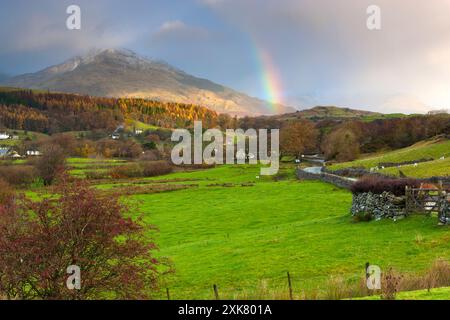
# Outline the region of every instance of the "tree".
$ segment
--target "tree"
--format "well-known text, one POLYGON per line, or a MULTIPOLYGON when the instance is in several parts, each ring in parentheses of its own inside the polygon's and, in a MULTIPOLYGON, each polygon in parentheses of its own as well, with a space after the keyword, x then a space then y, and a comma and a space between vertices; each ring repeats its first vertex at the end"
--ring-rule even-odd
POLYGON ((319 133, 315 126, 311 121, 305 120, 296 121, 288 122, 282 126, 280 136, 280 144, 281 154, 290 155, 300 157, 305 151, 313 149, 317 147, 319 133))
POLYGON ((69 184, 64 181, 57 187, 58 199, 45 199, 36 203, 21 197, 18 200, 0 204, 0 294, 9 299, 96 299, 101 298, 134 299, 148 299, 157 287, 157 266, 161 263, 152 254, 156 247, 153 241, 146 237, 143 226, 139 222, 123 217, 130 209, 119 203, 119 197, 105 196, 82 182, 69 184), (67 286, 68 273, 66 269, 70 266, 78 266, 80 270, 81 286, 79 290, 70 290, 67 286))
POLYGON ((43 146, 41 150, 42 154, 39 158, 34 161, 34 165, 37 171, 38 176, 42 178, 45 185, 50 185, 57 176, 62 173, 65 169, 65 160, 66 156, 62 148, 55 144, 48 144, 43 146))
POLYGON ((219 116, 218 114, 217 120, 218 126, 224 131, 228 129, 233 129, 233 120, 231 116, 227 114, 220 114, 219 116))
POLYGON ((341 126, 341 127, 330 133, 325 139, 322 145, 322 149, 327 159, 335 159, 339 161, 350 161, 355 159, 359 156, 360 152, 359 140, 358 136, 352 129, 347 126, 341 126))

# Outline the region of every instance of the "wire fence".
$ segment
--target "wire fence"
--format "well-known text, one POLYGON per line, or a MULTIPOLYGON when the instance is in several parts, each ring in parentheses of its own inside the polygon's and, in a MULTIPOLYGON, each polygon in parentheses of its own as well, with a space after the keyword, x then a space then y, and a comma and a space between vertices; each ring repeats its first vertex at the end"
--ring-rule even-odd
POLYGON ((232 286, 223 285, 219 282, 208 285, 193 285, 190 287, 181 287, 166 285, 162 288, 158 298, 171 300, 184 299, 228 299, 232 300, 245 299, 270 300, 276 299, 283 300, 289 300, 314 299, 327 296, 327 289, 330 284, 348 286, 348 285, 359 286, 365 278, 365 270, 362 268, 360 273, 346 274, 345 278, 338 276, 334 277, 320 276, 306 278, 294 273, 288 271, 277 276, 253 281, 242 281, 232 286))
MULTIPOLYGON (((170 280, 163 284, 158 299, 179 300, 184 299, 193 300, 197 299, 236 300, 296 300, 339 299, 361 297, 367 296, 381 292, 368 289, 367 284, 367 269, 370 264, 368 262, 361 265, 360 272, 347 273, 339 275, 311 276, 307 277, 303 275, 287 271, 283 272, 278 275, 253 281, 240 281, 231 286, 223 284, 219 282, 208 284, 193 284, 190 286, 169 286, 170 280)), ((416 269, 402 268, 402 275, 407 275, 419 278, 429 271, 428 269, 420 271, 416 269)), ((391 268, 384 270, 387 271, 391 268)))

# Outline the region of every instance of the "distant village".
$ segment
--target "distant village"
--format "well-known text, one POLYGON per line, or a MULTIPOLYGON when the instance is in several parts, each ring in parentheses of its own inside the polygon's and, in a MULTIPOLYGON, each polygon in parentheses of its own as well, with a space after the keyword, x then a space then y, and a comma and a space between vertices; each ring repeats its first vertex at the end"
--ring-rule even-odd
MULTIPOLYGON (((10 159, 11 160, 32 157, 41 156, 42 154, 40 150, 32 149, 26 150, 21 154, 15 149, 18 149, 14 147, 15 143, 11 143, 10 141, 17 142, 21 139, 19 135, 6 132, 0 132, 0 160, 10 159)), ((110 139, 115 140, 119 140, 125 137, 139 136, 143 134, 145 130, 135 128, 130 132, 126 133, 124 125, 119 125, 109 136, 110 139)))
POLYGON ((24 154, 20 154, 11 146, 6 146, 1 142, 5 142, 9 140, 18 140, 21 138, 17 135, 12 135, 6 132, 0 132, 0 159, 7 159, 5 158, 13 159, 17 159, 36 156, 40 156, 42 155, 40 151, 36 150, 26 150, 24 154))

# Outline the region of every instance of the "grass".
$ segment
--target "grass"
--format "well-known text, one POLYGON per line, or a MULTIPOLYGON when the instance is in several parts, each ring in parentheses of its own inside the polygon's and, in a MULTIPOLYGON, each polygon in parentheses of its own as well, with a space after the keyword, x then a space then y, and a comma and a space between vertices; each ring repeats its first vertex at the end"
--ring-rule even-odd
POLYGON ((4 146, 9 147, 15 146, 19 144, 26 138, 28 138, 32 140, 35 140, 39 138, 46 137, 47 135, 42 133, 30 131, 18 130, 7 130, 5 131, 12 135, 16 135, 20 138, 16 140, 15 139, 1 140, 0 141, 0 146, 4 146))
POLYGON ((20 142, 20 140, 8 139, 6 140, 0 140, 0 146, 5 147, 12 147, 18 145, 20 142))
MULTIPOLYGON (((364 264, 368 261, 384 269, 393 266, 401 272, 413 273, 425 270, 438 257, 450 259, 448 227, 438 227, 435 217, 417 216, 395 222, 388 220, 366 223, 353 223, 349 215, 351 196, 349 192, 321 182, 299 182, 288 176, 285 180, 276 182, 272 177, 259 177, 259 168, 247 166, 224 166, 213 169, 193 172, 174 173, 166 176, 147 179, 149 182, 166 179, 169 183, 182 183, 183 179, 197 180, 198 187, 168 193, 135 195, 128 199, 138 203, 146 222, 157 226, 161 230, 157 236, 161 256, 168 257, 173 261, 177 273, 163 279, 162 288, 169 287, 173 299, 196 299, 213 298, 212 285, 217 284, 222 298, 254 297, 262 283, 275 295, 286 290, 286 272, 290 270, 293 280, 294 290, 298 296, 302 290, 323 290, 331 275, 344 277, 348 281, 359 281, 363 275, 364 264), (419 232, 422 240, 416 241, 419 232), (250 182, 252 186, 240 186, 250 182), (224 183, 233 184, 224 187, 224 183)), ((112 185, 98 186, 106 189, 112 185)), ((162 292, 160 298, 165 298, 162 292)))
POLYGON ((86 177, 86 173, 89 171, 105 172, 114 167, 126 164, 127 162, 126 160, 110 159, 85 158, 68 158, 67 163, 68 169, 70 174, 77 177, 82 178, 86 177))
POLYGON ((406 176, 411 177, 423 178, 435 176, 450 176, 450 158, 446 158, 440 161, 440 159, 428 162, 418 163, 417 166, 411 165, 405 165, 398 168, 394 167, 382 169, 378 172, 389 175, 399 176, 399 170, 401 170, 406 176))
POLYGON ((415 115, 407 115, 400 113, 392 113, 390 114, 379 114, 364 116, 361 119, 362 121, 369 122, 381 119, 392 119, 405 118, 410 117, 415 115))
MULTIPOLYGON (((163 176, 149 178, 114 180, 97 182, 96 187, 104 191, 119 187, 125 190, 129 187, 163 185, 169 190, 171 185, 186 184, 196 184, 193 188, 161 193, 124 195, 124 200, 137 205, 137 211, 130 212, 131 216, 136 217, 142 214, 144 223, 157 226, 160 232, 148 231, 148 236, 154 236, 160 249, 157 255, 171 259, 176 273, 163 276, 161 280, 161 292, 157 293, 156 298, 165 299, 165 289, 169 287, 171 299, 214 299, 212 284, 218 284, 220 298, 241 299, 269 298, 286 299, 288 295, 286 272, 291 274, 295 298, 302 298, 305 292, 326 293, 330 277, 339 277, 352 284, 359 283, 364 274, 364 266, 366 262, 378 265, 384 270, 390 267, 407 274, 418 274, 429 268, 437 258, 450 259, 450 236, 448 227, 438 227, 436 217, 414 216, 396 222, 389 220, 374 221, 367 223, 354 223, 349 214, 352 196, 349 192, 321 182, 295 180, 293 164, 285 164, 277 177, 262 177, 257 166, 220 166, 207 170, 177 172, 163 176)), ((103 166, 111 166, 124 163, 124 161, 72 158, 67 162, 80 177, 87 170, 104 170, 103 166)), ((39 198, 42 194, 29 191, 29 195, 39 198)))
POLYGON ((147 124, 143 122, 135 120, 133 120, 129 119, 131 120, 126 120, 126 128, 130 130, 134 128, 136 129, 145 130, 143 131, 147 130, 154 131, 160 129, 160 127, 153 125, 147 124))
MULTIPOLYGON (((382 162, 389 162, 398 163, 417 160, 425 158, 432 158, 436 160, 443 156, 448 157, 450 156, 450 140, 432 140, 428 141, 420 142, 409 147, 384 153, 366 156, 360 159, 354 161, 335 164, 329 167, 332 170, 334 170, 351 167, 361 167, 368 168, 375 167, 382 162)), ((447 169, 447 174, 449 173, 447 169)))
MULTIPOLYGON (((450 287, 445 287, 443 288, 436 288, 429 290, 431 291, 425 290, 407 291, 398 293, 396 297, 397 300, 450 300, 450 287)), ((357 300, 379 300, 382 298, 379 295, 375 296, 364 297, 357 300)))

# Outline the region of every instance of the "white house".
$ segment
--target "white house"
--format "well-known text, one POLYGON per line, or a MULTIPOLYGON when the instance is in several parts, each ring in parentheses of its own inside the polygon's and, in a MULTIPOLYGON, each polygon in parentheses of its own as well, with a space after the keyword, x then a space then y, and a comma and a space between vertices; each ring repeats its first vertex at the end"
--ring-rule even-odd
POLYGON ((5 140, 10 139, 10 138, 9 134, 5 133, 0 133, 0 140, 5 140))
POLYGON ((40 156, 42 155, 40 151, 36 150, 27 150, 26 153, 27 156, 40 156))
POLYGON ((21 155, 16 152, 17 151, 13 151, 9 153, 9 157, 14 159, 18 159, 21 158, 21 155))

